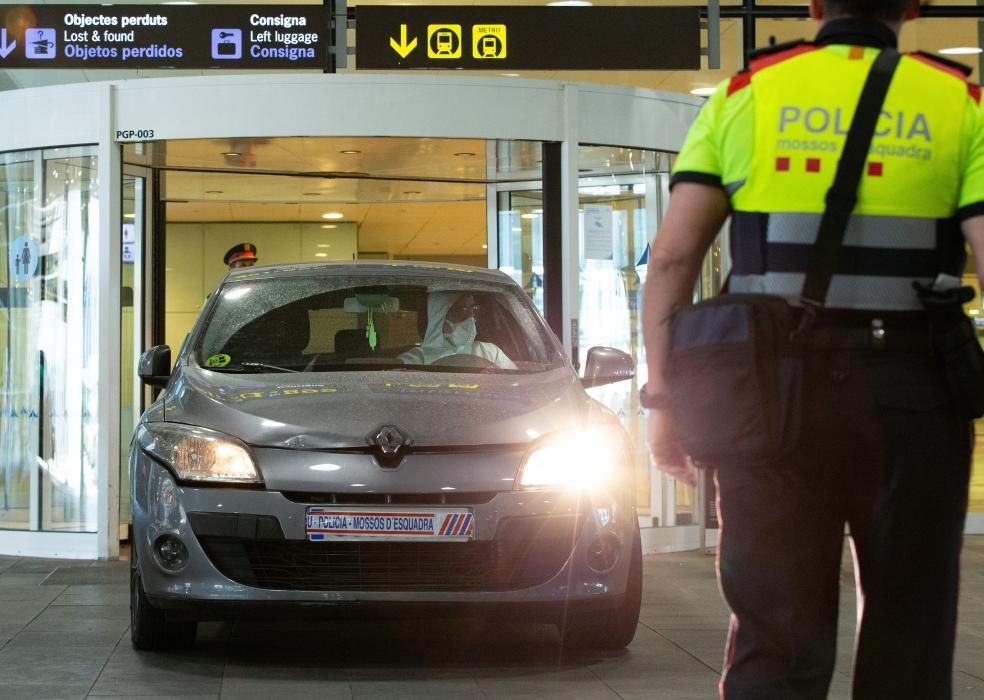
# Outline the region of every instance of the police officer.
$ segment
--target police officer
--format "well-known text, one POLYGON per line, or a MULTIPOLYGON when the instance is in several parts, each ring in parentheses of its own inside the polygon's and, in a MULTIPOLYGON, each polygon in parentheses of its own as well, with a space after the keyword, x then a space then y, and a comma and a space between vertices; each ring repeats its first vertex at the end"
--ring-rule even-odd
MULTIPOLYGON (((928 350, 927 318, 912 285, 946 275, 959 279, 965 267, 965 240, 969 242, 979 276, 984 270, 984 124, 978 87, 966 82, 967 69, 936 57, 914 54, 902 56, 883 106, 834 278, 808 354, 810 372, 802 438, 791 456, 769 465, 715 464, 720 519, 719 574, 722 592, 733 613, 720 688, 723 698, 825 698, 834 668, 839 584, 845 523, 849 529, 858 577, 860 621, 855 652, 853 698, 909 698, 922 700, 951 697, 961 540, 967 502, 972 436, 969 419, 957 413, 928 350)), ((811 0, 811 16, 820 21, 816 41, 774 48, 752 58, 749 69, 722 83, 702 108, 675 163, 669 207, 652 245, 644 303, 644 328, 650 378, 640 399, 649 409, 649 445, 658 468, 693 485, 696 472, 682 455, 666 405, 664 375, 669 317, 674 306, 689 303, 702 259, 729 215, 732 268, 728 291, 782 294, 795 303, 803 283, 824 202, 864 80, 879 50, 895 46, 902 23, 919 15, 919 0, 811 0)))
POLYGON ((228 266, 230 270, 242 267, 250 267, 255 265, 258 259, 256 246, 251 243, 245 242, 236 245, 229 249, 224 256, 223 261, 228 266))

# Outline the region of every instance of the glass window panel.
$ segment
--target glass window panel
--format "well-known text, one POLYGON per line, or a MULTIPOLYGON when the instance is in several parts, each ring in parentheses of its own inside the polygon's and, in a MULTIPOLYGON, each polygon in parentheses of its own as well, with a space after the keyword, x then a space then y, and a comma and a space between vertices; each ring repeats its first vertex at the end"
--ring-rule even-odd
POLYGON ((579 361, 584 368, 588 350, 594 346, 614 347, 628 352, 635 360, 637 376, 634 382, 619 382, 591 389, 589 393, 619 415, 634 442, 636 500, 641 513, 648 512, 663 524, 694 522, 695 513, 692 490, 683 484, 678 485, 671 500, 673 512, 664 512, 664 503, 651 503, 654 491, 646 433, 645 413, 638 407, 637 390, 647 379, 642 329, 642 291, 648 258, 648 243, 654 231, 665 199, 670 159, 669 154, 603 146, 580 146, 579 165, 584 173, 579 185, 579 244, 580 256, 579 361))
POLYGON ((494 166, 497 179, 522 180, 534 181, 541 179, 542 149, 542 142, 510 139, 495 140, 495 151, 494 166))
POLYGON ((540 313, 544 314, 543 256, 542 143, 533 141, 511 140, 497 140, 495 144, 495 173, 498 178, 513 180, 518 183, 509 185, 510 189, 498 192, 497 203, 498 268, 513 278, 528 294, 540 313))
POLYGON ((37 360, 37 338, 32 316, 32 299, 38 288, 31 271, 36 264, 30 251, 36 249, 36 155, 10 152, 0 155, 0 253, 4 262, 0 267, 0 371, 2 375, 0 394, 0 529, 29 529, 31 522, 31 478, 37 462, 39 438, 39 378, 37 360), (23 254, 25 243, 28 253, 23 254))
POLYGON ((132 522, 128 460, 128 451, 132 431, 142 411, 142 384, 137 380, 136 370, 139 349, 142 345, 143 335, 141 307, 142 275, 142 254, 144 235, 144 224, 145 178, 125 174, 122 185, 121 281, 120 414, 119 448, 120 452, 120 523, 124 524, 132 522))
MULTIPOLYGON (((598 345, 620 348, 633 356, 637 369, 637 382, 621 382, 591 389, 590 394, 620 415, 635 444, 636 500, 641 513, 648 511, 663 524, 695 523, 696 507, 693 490, 683 484, 673 487, 672 512, 664 512, 663 503, 651 504, 650 462, 645 431, 645 415, 637 404, 637 387, 646 381, 646 365, 641 326, 641 294, 646 268, 648 242, 654 232, 662 202, 666 201, 671 154, 622 147, 582 145, 577 158, 581 172, 579 204, 580 267, 579 360, 584 367, 588 348, 598 345)), ((521 285, 543 312, 543 266, 542 191, 537 183, 529 183, 500 193, 498 208, 499 267, 521 285)), ((533 158, 516 171, 539 165, 533 158)))
POLYGON ((543 262, 542 191, 538 189, 527 191, 511 191, 501 193, 498 215, 499 243, 499 268, 519 283, 530 297, 540 312, 544 314, 543 262))
POLYGON ((44 162, 44 201, 40 248, 40 265, 30 322, 38 347, 24 356, 25 363, 41 362, 41 395, 43 424, 38 464, 40 468, 41 530, 96 531, 97 462, 96 448, 99 426, 97 407, 98 375, 96 336, 97 266, 93 263, 98 253, 98 186, 96 158, 83 149, 47 153, 44 162))
MULTIPOLYGON (((641 278, 639 269, 644 263, 649 223, 646 216, 646 194, 656 188, 655 174, 647 174, 619 184, 604 184, 591 178, 582 180, 580 185, 578 222, 581 256, 580 267, 579 359, 581 367, 585 368, 587 352, 593 346, 616 347, 634 356, 638 374, 644 365, 641 326, 641 278)), ((618 382, 588 390, 590 394, 617 413, 632 437, 635 451, 637 505, 642 512, 650 509, 650 488, 649 461, 644 418, 637 405, 636 382, 618 382)), ((639 383, 645 380, 644 369, 638 376, 639 383)))

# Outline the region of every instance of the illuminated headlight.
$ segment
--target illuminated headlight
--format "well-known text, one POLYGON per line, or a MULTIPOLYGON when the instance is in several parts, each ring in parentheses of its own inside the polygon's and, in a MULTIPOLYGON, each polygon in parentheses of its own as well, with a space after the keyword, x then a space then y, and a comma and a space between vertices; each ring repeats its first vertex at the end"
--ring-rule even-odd
POLYGON ((527 456, 520 471, 519 486, 524 489, 557 488, 576 490, 588 490, 613 484, 620 469, 624 470, 628 456, 624 434, 616 428, 591 428, 552 436, 536 445, 527 456))
POLYGON ((212 481, 232 483, 262 483, 261 479, 248 447, 234 437, 212 430, 176 423, 152 423, 140 426, 137 436, 138 442, 143 449, 172 469, 179 479, 191 481, 212 481))

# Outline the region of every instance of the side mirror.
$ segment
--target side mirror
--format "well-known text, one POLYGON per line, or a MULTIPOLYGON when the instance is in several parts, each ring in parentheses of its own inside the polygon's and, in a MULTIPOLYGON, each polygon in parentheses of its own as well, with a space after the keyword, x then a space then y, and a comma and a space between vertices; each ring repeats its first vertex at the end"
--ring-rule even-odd
POLYGON ((166 386, 170 378, 171 352, 169 345, 157 345, 144 352, 140 357, 138 365, 138 377, 147 385, 162 388, 166 386))
POLYGON ((635 369, 633 361, 630 355, 623 351, 613 348, 599 346, 590 348, 588 352, 584 374, 581 380, 582 385, 587 388, 608 384, 632 378, 635 374, 635 369))

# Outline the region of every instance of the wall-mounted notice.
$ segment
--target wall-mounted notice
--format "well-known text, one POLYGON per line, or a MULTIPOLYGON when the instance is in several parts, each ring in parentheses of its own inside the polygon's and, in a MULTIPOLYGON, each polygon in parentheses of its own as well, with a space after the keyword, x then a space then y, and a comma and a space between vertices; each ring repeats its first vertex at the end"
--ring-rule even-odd
POLYGON ((613 211, 611 206, 592 204, 584 206, 583 222, 584 250, 584 259, 592 259, 609 260, 613 259, 614 248, 613 243, 613 211))

